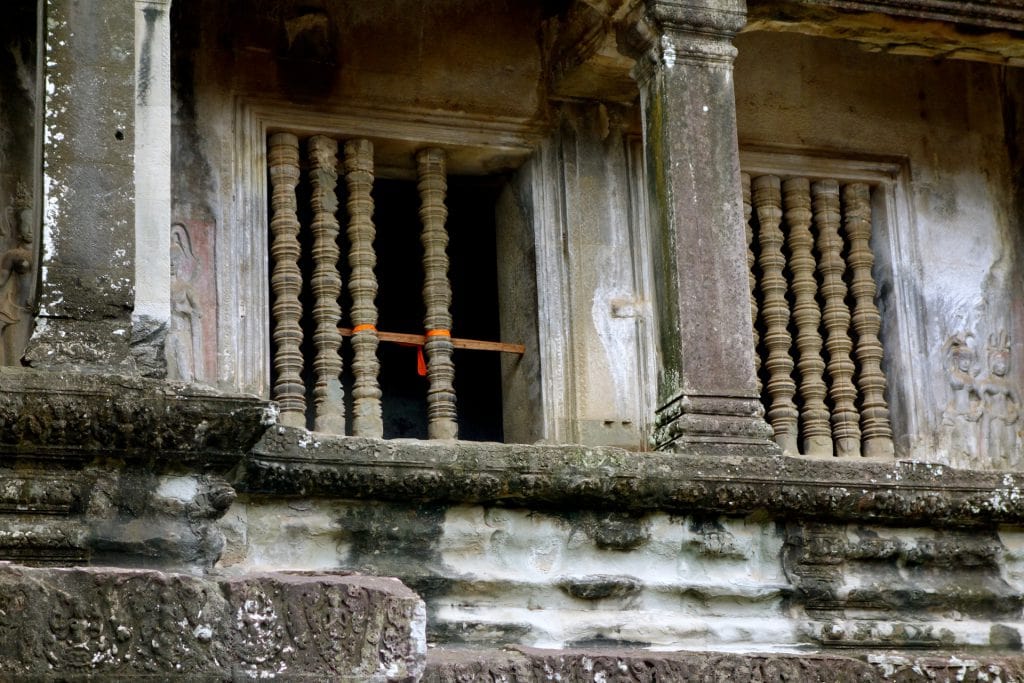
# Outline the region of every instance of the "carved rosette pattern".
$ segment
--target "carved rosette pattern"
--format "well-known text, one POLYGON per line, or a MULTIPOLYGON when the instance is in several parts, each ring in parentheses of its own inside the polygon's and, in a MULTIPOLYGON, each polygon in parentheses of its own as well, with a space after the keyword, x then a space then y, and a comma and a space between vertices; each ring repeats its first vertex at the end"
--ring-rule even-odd
POLYGON ((343 393, 340 378, 343 363, 340 354, 341 337, 338 329, 341 313, 338 303, 342 282, 337 266, 339 257, 337 242, 339 225, 335 215, 338 207, 335 190, 337 181, 337 141, 319 134, 309 139, 308 146, 310 161, 309 177, 312 191, 311 196, 314 270, 311 285, 314 301, 313 315, 316 326, 314 337, 316 356, 314 362, 315 384, 313 392, 316 410, 315 427, 316 431, 344 434, 344 416, 343 393))
POLYGON ((450 336, 452 321, 450 312, 451 288, 448 278, 448 257, 446 252, 448 236, 446 228, 447 210, 445 203, 447 186, 446 171, 446 157, 443 150, 433 148, 421 150, 417 155, 418 171, 418 187, 421 199, 420 216, 423 227, 421 237, 424 253, 424 276, 423 297, 426 310, 424 323, 428 337, 424 347, 427 356, 428 398, 428 434, 431 439, 457 439, 456 398, 453 383, 454 378, 453 347, 450 336))
POLYGON ((833 454, 832 432, 829 422, 830 414, 825 402, 827 388, 823 378, 825 364, 821 353, 823 341, 819 332, 821 313, 816 296, 818 288, 814 274, 816 262, 812 251, 810 182, 805 178, 790 178, 783 183, 785 214, 794 299, 793 312, 797 330, 798 367, 800 374, 800 395, 802 399, 801 422, 804 454, 829 456, 833 454))
POLYGON ((272 216, 270 224, 272 236, 271 255, 274 261, 271 283, 273 298, 272 313, 274 328, 272 337, 275 344, 274 364, 277 375, 272 394, 280 407, 279 421, 286 426, 305 427, 305 389, 301 376, 303 360, 300 348, 302 337, 300 322, 302 308, 299 298, 302 286, 302 274, 298 264, 300 249, 298 238, 300 224, 296 214, 297 202, 295 190, 300 177, 298 137, 289 133, 276 133, 269 138, 268 163, 272 189, 271 204, 272 216))
POLYGON ((759 342, 759 334, 756 326, 758 315, 758 306, 755 292, 756 292, 755 256, 752 248, 754 235, 753 228, 751 224, 752 212, 751 187, 751 176, 742 172, 741 177, 743 207, 744 213, 744 226, 746 238, 747 251, 748 280, 750 292, 750 302, 753 339, 755 351, 754 357, 755 361, 755 373, 758 393, 762 392, 762 384, 760 379, 761 357, 756 351, 759 342))
POLYGON ((372 143, 364 138, 345 142, 345 168, 348 191, 348 203, 349 223, 347 232, 350 244, 349 263, 351 268, 349 287, 352 300, 350 315, 353 330, 352 343, 354 354, 352 368, 354 377, 353 396, 353 435, 379 438, 383 436, 381 400, 382 393, 378 381, 380 366, 377 356, 378 338, 376 327, 378 315, 375 301, 379 286, 375 275, 376 257, 373 246, 375 227, 373 220, 374 203, 371 193, 374 177, 374 152, 372 143))
POLYGON ((844 278, 845 264, 842 257, 843 240, 839 233, 839 225, 841 220, 839 186, 837 180, 822 180, 812 184, 814 222, 818 232, 819 272, 822 280, 821 291, 824 301, 823 317, 826 334, 826 346, 829 356, 827 367, 830 379, 830 396, 833 402, 832 423, 837 456, 860 456, 860 440, 859 415, 854 403, 857 395, 853 381, 854 365, 851 359, 852 342, 849 335, 851 317, 846 302, 847 288, 844 278))
POLYGON ((792 399, 797 388, 791 376, 794 365, 790 352, 792 340, 788 330, 789 308, 786 298, 787 282, 784 274, 785 258, 782 251, 783 235, 779 225, 782 217, 780 179, 775 176, 760 176, 753 181, 753 204, 756 209, 759 225, 760 266, 762 272, 760 285, 763 297, 762 316, 765 326, 764 342, 768 353, 766 364, 769 375, 767 386, 770 402, 767 417, 775 432, 775 441, 786 454, 798 454, 797 442, 798 412, 792 399))
POLYGON ((875 303, 876 285, 871 273, 874 259, 870 246, 871 220, 870 187, 862 183, 851 183, 843 187, 845 230, 849 243, 848 264, 853 273, 850 289, 854 297, 855 306, 852 318, 857 337, 856 356, 859 363, 858 383, 861 395, 861 416, 864 456, 893 457, 894 453, 888 406, 885 397, 886 379, 881 367, 883 348, 879 338, 881 317, 875 303))

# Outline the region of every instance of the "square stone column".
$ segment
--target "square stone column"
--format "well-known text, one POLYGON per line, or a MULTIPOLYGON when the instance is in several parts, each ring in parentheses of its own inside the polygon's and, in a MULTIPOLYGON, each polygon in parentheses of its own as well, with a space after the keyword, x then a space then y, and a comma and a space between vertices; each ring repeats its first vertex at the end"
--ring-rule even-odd
POLYGON ((649 198, 659 347, 658 399, 654 440, 659 449, 723 453, 778 453, 765 419, 756 384, 740 182, 732 66, 735 53, 731 40, 745 22, 745 0, 649 0, 639 3, 619 35, 621 48, 637 60, 634 75, 640 87, 649 198))
POLYGON ((38 319, 25 356, 33 367, 62 368, 115 372, 131 368, 130 342, 135 280, 135 180, 134 176, 135 60, 135 4, 127 0, 46 0, 43 141, 43 220, 38 319))

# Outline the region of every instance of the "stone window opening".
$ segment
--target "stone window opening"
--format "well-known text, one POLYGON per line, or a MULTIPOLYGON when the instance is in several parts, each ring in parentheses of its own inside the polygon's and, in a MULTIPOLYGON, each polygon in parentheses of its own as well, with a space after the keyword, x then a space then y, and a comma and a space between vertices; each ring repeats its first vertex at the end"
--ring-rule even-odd
POLYGON ((889 345, 897 328, 890 254, 897 247, 898 227, 891 225, 903 192, 900 182, 905 169, 899 161, 859 162, 747 151, 741 176, 757 372, 767 419, 774 429, 776 442, 787 455, 892 458, 895 453, 890 405, 894 393, 887 375, 891 366, 889 345))
POLYGON ((503 176, 449 176, 444 169, 445 152, 437 147, 416 151, 418 170, 389 167, 389 142, 383 141, 382 168, 375 167, 374 143, 366 139, 337 140, 323 135, 300 136, 272 133, 268 138, 270 316, 272 396, 281 403, 287 423, 325 432, 389 438, 459 438, 465 440, 502 441, 501 361, 493 349, 466 349, 460 340, 497 340, 500 334, 496 266, 495 210, 503 176), (447 344, 438 360, 427 325, 441 326, 447 344), (424 345, 396 340, 396 336, 425 335, 424 345), (433 166, 436 174, 428 179, 424 174, 425 163, 433 166), (433 376, 439 359, 443 378, 433 376), (433 400, 446 404, 430 409, 433 400))

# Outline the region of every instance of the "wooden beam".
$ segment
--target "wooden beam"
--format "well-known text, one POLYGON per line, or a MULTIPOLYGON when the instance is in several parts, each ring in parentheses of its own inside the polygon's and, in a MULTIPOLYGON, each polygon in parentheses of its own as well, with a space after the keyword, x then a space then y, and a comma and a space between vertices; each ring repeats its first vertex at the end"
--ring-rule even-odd
MULTIPOLYGON (((525 354, 525 345, 508 343, 456 338, 452 337, 451 341, 455 349, 461 349, 502 352, 521 355, 525 354)), ((426 336, 415 334, 377 331, 377 336, 380 341, 421 346, 426 343, 426 336)), ((349 337, 353 335, 352 328, 338 327, 340 334, 345 337, 349 337)))

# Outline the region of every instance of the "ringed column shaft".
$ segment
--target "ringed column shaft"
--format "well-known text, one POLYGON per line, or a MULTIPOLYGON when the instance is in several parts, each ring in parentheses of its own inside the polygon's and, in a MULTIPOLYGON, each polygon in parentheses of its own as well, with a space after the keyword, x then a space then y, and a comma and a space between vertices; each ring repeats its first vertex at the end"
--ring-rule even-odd
POLYGON ((454 379, 453 348, 450 332, 452 321, 450 312, 451 289, 448 277, 449 263, 447 253, 448 235, 446 227, 447 209, 445 202, 447 186, 446 171, 446 157, 443 150, 433 148, 421 150, 417 155, 418 171, 418 185, 421 201, 420 214, 422 225, 421 241, 424 249, 424 278, 423 295, 426 311, 424 322, 427 338, 424 348, 427 356, 428 398, 428 434, 430 439, 455 439, 458 435, 455 391, 453 384, 454 379))
POLYGON ((853 274, 850 288, 855 302, 853 325, 857 335, 856 354, 860 367, 858 383, 862 398, 861 413, 864 455, 871 457, 894 457, 894 450, 888 407, 884 394, 887 381, 881 367, 883 348, 878 336, 880 331, 881 317, 875 303, 876 285, 871 272, 874 260, 870 246, 871 220, 870 187, 862 183, 851 183, 843 187, 845 227, 850 246, 847 260, 853 274))
POLYGON ((756 292, 757 280, 754 268, 756 261, 752 246, 754 237, 751 221, 752 217, 751 176, 742 172, 741 178, 744 218, 744 224, 747 247, 748 282, 750 291, 750 302, 754 352, 755 371, 758 393, 762 391, 762 386, 759 375, 761 366, 761 359, 757 349, 759 342, 759 335, 756 325, 758 314, 758 305, 755 292, 756 292))
POLYGON ((782 184, 792 280, 791 286, 794 296, 793 314, 797 330, 798 367, 800 375, 800 395, 802 399, 801 424, 803 440, 803 453, 807 455, 833 456, 833 446, 829 412, 825 402, 827 387, 823 378, 825 363, 821 354, 823 343, 820 333, 821 313, 817 297, 818 286, 814 274, 816 264, 812 249, 810 182, 805 178, 790 178, 782 184))
POLYGON ((745 268, 746 251, 733 84, 734 34, 747 23, 745 0, 649 0, 637 4, 620 27, 619 48, 637 61, 633 72, 641 94, 654 270, 660 356, 654 441, 659 449, 699 451, 708 454, 777 454, 764 414, 755 369, 748 273, 745 268))
POLYGON ((790 352, 792 341, 788 328, 789 320, 789 305, 786 298, 787 282, 784 272, 785 260, 782 250, 784 238, 780 226, 782 216, 780 180, 777 176, 761 176, 753 180, 753 203, 758 215, 761 276, 761 289, 763 296, 762 316, 766 327, 764 341, 768 351, 766 365, 769 375, 767 386, 770 399, 768 418, 775 433, 775 440, 785 454, 798 454, 798 413, 793 400, 796 389, 792 376, 794 365, 790 352))
POLYGON ((342 360, 340 353, 341 336, 338 330, 341 314, 338 298, 341 292, 342 282, 338 270, 339 250, 337 244, 339 225, 336 215, 338 204, 336 193, 338 142, 326 136, 318 135, 309 139, 308 146, 310 161, 311 206, 313 213, 311 228, 314 238, 313 254, 314 266, 311 288, 314 299, 313 315, 315 323, 314 343, 316 350, 314 365, 315 383, 313 392, 316 412, 314 426, 316 430, 336 434, 344 434, 345 423, 344 416, 343 391, 340 379, 342 360))
POLYGON ((377 357, 378 335, 376 327, 378 314, 375 304, 378 286, 375 274, 376 258, 373 246, 375 231, 373 220, 374 203, 371 193, 374 177, 373 145, 369 140, 359 139, 345 142, 345 164, 348 198, 349 223, 347 232, 350 244, 349 263, 351 268, 349 286, 352 302, 350 317, 353 328, 352 344, 354 353, 352 365, 354 378, 353 395, 353 435, 379 438, 383 436, 381 401, 382 394, 378 380, 380 365, 377 357))
POLYGON ((833 436, 838 456, 860 456, 860 442, 859 415, 855 406, 857 392, 853 382, 854 366, 851 358, 852 342, 849 335, 850 315, 846 302, 847 289, 843 276, 846 265, 841 256, 843 241, 839 233, 841 216, 838 181, 824 180, 812 183, 813 211, 818 234, 819 271, 822 281, 821 290, 824 301, 823 319, 826 332, 826 346, 829 356, 827 366, 831 383, 830 394, 833 404, 832 418, 833 436))
POLYGON ((272 214, 270 227, 273 239, 270 251, 275 263, 270 282, 274 299, 272 310, 274 324, 273 339, 276 347, 274 361, 277 376, 274 386, 274 399, 280 404, 280 424, 296 427, 305 427, 305 389, 301 376, 303 360, 300 350, 302 335, 300 324, 302 308, 299 298, 302 285, 302 274, 299 268, 300 246, 298 239, 300 224, 296 215, 297 201, 295 191, 300 176, 298 139, 294 134, 278 133, 270 137, 268 160, 272 190, 271 204, 272 214))

